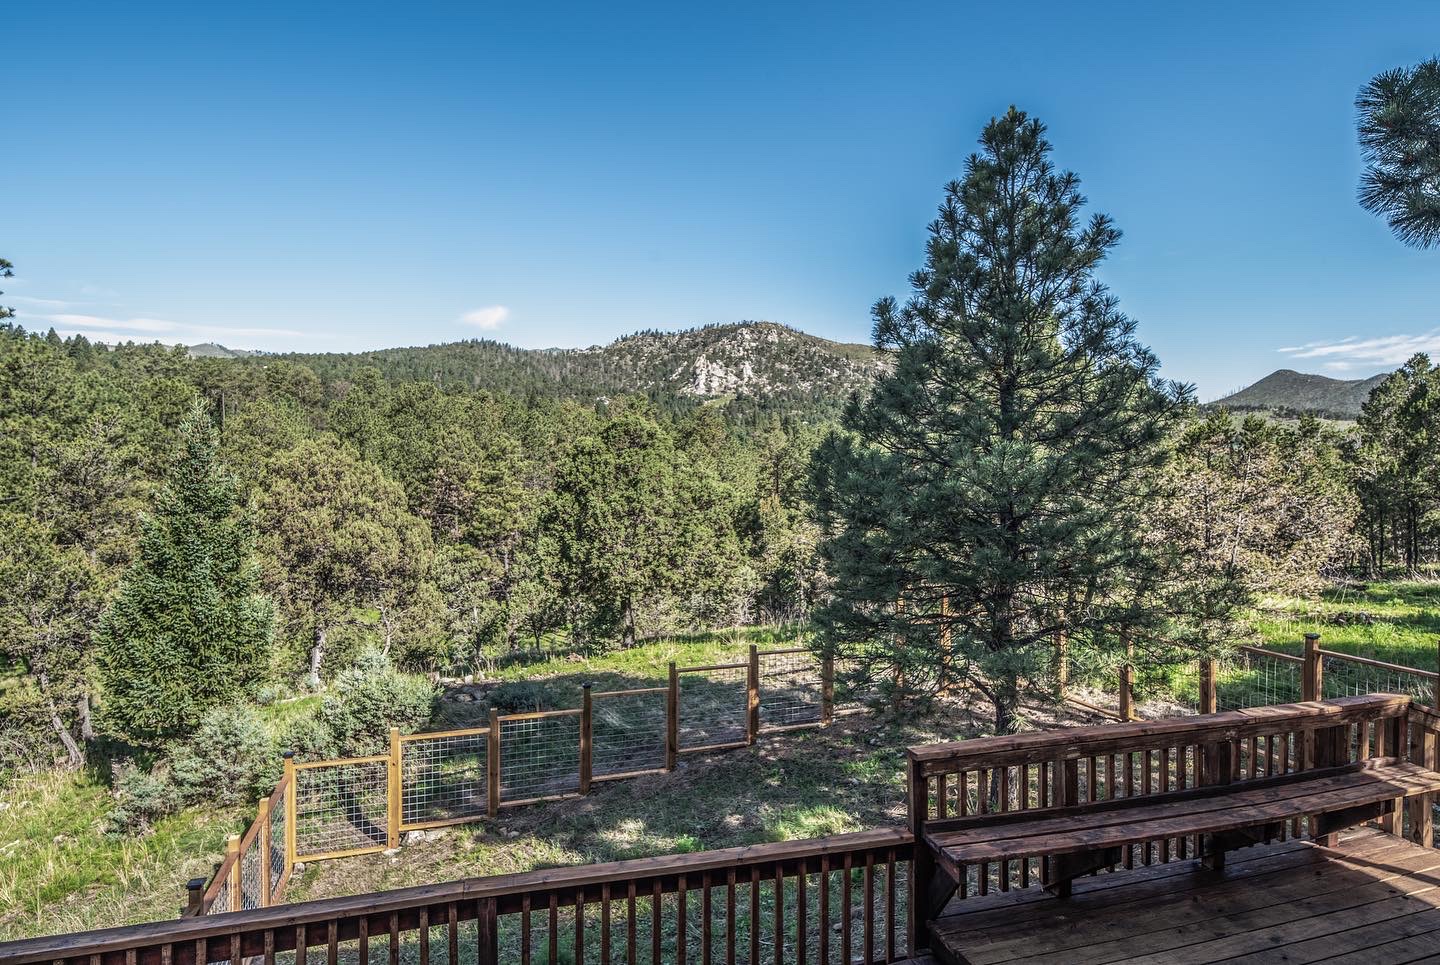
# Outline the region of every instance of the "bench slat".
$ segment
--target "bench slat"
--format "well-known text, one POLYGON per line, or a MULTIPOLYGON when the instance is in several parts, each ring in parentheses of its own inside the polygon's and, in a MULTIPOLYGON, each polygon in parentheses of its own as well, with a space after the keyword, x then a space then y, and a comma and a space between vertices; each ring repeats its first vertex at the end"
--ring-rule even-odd
POLYGON ((926 835, 930 842, 952 868, 976 863, 1112 847, 1160 839, 1238 829, 1294 817, 1318 814, 1440 790, 1440 773, 1406 762, 1337 772, 1298 772, 1293 781, 1256 788, 1232 785, 1216 788, 1217 793, 1151 803, 1137 798, 1133 806, 1088 810, 1083 805, 1062 816, 1044 816, 1028 821, 1007 822, 1004 826, 970 827, 926 835))

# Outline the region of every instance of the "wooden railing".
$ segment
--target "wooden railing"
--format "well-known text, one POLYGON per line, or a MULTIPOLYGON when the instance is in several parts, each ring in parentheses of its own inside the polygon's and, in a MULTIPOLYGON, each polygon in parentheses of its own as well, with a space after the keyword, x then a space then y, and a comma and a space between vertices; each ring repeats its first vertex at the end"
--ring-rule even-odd
MULTIPOLYGON (((1384 694, 1182 717, 977 739, 909 748, 909 825, 918 842, 930 823, 967 815, 1046 810, 1272 776, 1377 757, 1409 757, 1422 763, 1435 760, 1438 716, 1405 696, 1384 694)), ((1048 880, 1043 859, 1036 857, 970 867, 959 882, 958 899, 1048 880)), ((1201 843, 1192 836, 1126 846, 1117 865, 1128 868, 1199 856, 1201 843)), ((1408 808, 1413 839, 1430 842, 1431 798, 1414 798, 1408 808)), ((924 895, 934 877, 929 851, 920 845, 916 855, 916 889, 924 895)), ((1282 838, 1304 834, 1306 822, 1297 819, 1281 829, 1282 838)), ((1400 834, 1402 813, 1398 810, 1384 819, 1385 830, 1400 834)))
POLYGON ((375 944, 387 948, 389 962, 475 961, 482 965, 506 962, 611 961, 673 963, 745 960, 749 962, 897 962, 908 957, 912 839, 907 829, 895 828, 722 850, 538 871, 55 937, 0 944, 0 960, 10 965, 186 965, 257 958, 268 964, 287 952, 301 965, 313 957, 332 963, 351 956, 366 963, 375 944))

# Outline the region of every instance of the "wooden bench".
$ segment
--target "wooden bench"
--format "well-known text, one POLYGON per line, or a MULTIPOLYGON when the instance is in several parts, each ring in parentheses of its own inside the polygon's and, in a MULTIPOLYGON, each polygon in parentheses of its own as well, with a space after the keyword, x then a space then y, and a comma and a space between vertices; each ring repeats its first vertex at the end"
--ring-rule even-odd
POLYGON ((1418 748, 1410 699, 1395 695, 1370 695, 1172 719, 1067 729, 910 748, 910 825, 916 841, 916 929, 921 938, 952 898, 1030 885, 1033 878, 1060 897, 1067 897, 1074 878, 1106 868, 1195 857, 1210 868, 1222 868, 1227 851, 1303 833, 1330 844, 1339 831, 1377 819, 1389 833, 1400 833, 1407 800, 1413 825, 1428 832, 1431 803, 1440 792, 1433 742, 1418 748))

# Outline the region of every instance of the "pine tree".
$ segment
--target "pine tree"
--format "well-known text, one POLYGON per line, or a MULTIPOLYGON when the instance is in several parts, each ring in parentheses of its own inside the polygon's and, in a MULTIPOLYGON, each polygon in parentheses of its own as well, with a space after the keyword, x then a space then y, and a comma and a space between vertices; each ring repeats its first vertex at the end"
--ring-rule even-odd
POLYGON ((97 660, 105 693, 104 712, 113 729, 129 739, 144 742, 182 733, 196 725, 208 709, 251 690, 265 674, 273 628, 273 606, 259 591, 259 572, 253 557, 254 531, 247 512, 241 507, 234 479, 219 460, 217 434, 202 404, 196 403, 181 427, 179 456, 149 515, 142 519, 138 556, 121 581, 119 594, 102 619, 96 638, 97 660))
POLYGON ((1079 224, 1082 200, 1074 174, 1054 172, 1042 124, 1013 109, 986 127, 963 181, 952 182, 930 232, 926 265, 912 276, 914 294, 904 306, 883 298, 874 309, 876 347, 893 352, 894 370, 879 380, 869 400, 850 404, 842 427, 818 449, 811 475, 833 597, 816 612, 823 646, 894 673, 908 691, 935 691, 946 673, 951 682, 965 681, 992 705, 997 732, 1014 728, 1022 691, 1049 678, 1054 635, 1065 632, 1104 648, 1150 619, 1134 593, 1157 570, 1140 521, 1156 490, 1163 440, 1187 392, 1156 377, 1157 360, 1134 339, 1134 325, 1092 273, 1120 234, 1104 215, 1079 224))
POLYGON ((1424 248, 1440 243, 1440 57, 1406 68, 1398 68, 1378 75, 1358 94, 1356 105, 1359 116, 1359 138, 1368 164, 1359 190, 1362 207, 1386 218, 1395 234, 1406 244, 1424 248))

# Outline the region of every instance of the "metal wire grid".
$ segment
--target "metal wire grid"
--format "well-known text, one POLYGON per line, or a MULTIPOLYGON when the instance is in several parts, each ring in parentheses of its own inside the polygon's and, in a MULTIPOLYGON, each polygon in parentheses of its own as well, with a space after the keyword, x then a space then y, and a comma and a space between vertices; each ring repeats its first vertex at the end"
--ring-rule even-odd
POLYGON ((228 874, 228 868, 222 864, 221 869, 217 873, 225 876, 222 880, 219 888, 208 909, 207 914, 221 913, 230 911, 230 882, 228 874))
POLYGON ((500 717, 500 796, 503 802, 579 792, 580 783, 580 712, 538 716, 522 715, 515 718, 500 717))
POLYGON ((819 722, 822 716, 823 684, 820 661, 810 652, 762 652, 758 654, 759 667, 760 717, 762 726, 777 727, 819 722))
POLYGON ((1222 711, 1278 704, 1294 703, 1302 699, 1301 673, 1302 663, 1276 655, 1260 654, 1250 650, 1243 650, 1217 668, 1217 709, 1222 711))
POLYGON ((401 739, 401 827, 478 817, 486 814, 488 790, 487 767, 488 731, 401 739))
POLYGON ((663 688, 636 692, 597 693, 592 696, 592 776, 602 776, 663 768, 665 764, 666 695, 663 688))
POLYGON ((1342 656, 1322 652, 1322 697, 1329 698, 1380 693, 1391 693, 1407 695, 1417 702, 1426 705, 1435 699, 1435 684, 1433 676, 1419 671, 1406 671, 1348 659, 1342 656))
POLYGON ((686 749, 744 742, 748 735, 747 719, 748 709, 748 668, 743 666, 709 670, 679 670, 678 736, 680 749, 686 749))
POLYGON ((834 704, 836 708, 850 710, 874 703, 883 695, 879 679, 885 671, 880 652, 870 654, 863 651, 834 659, 835 685, 834 704))
POLYGON ((286 809, 288 796, 291 790, 287 785, 275 797, 270 806, 268 851, 266 862, 270 884, 270 891, 272 902, 278 898, 280 883, 285 871, 285 857, 286 809))
POLYGON ((384 847, 387 842, 388 768, 386 760, 361 760, 296 770, 296 852, 298 857, 343 853, 384 847))
POLYGON ((263 891, 266 869, 265 855, 261 852, 260 837, 257 832, 252 838, 250 843, 242 852, 240 856, 241 910, 248 910, 263 907, 263 891))

